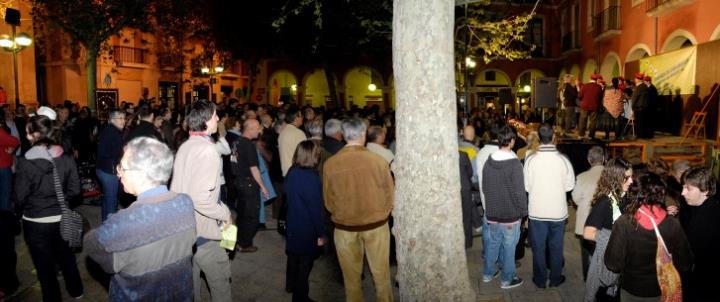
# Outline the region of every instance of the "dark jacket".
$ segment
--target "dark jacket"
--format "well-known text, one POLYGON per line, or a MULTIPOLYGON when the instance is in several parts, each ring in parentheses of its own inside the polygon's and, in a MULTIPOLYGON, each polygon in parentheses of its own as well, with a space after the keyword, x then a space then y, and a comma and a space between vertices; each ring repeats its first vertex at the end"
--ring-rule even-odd
POLYGON ((290 253, 301 254, 314 254, 318 252, 319 248, 317 245, 318 238, 325 237, 324 221, 322 216, 323 212, 322 186, 317 171, 313 169, 306 169, 295 167, 291 167, 286 176, 284 185, 284 189, 287 196, 288 207, 287 214, 287 230, 286 251, 290 253))
MULTIPOLYGON (((657 297, 661 295, 657 277, 656 264, 656 257, 658 240, 651 225, 649 229, 633 221, 632 214, 628 213, 623 215, 615 222, 604 257, 605 263, 608 269, 621 275, 621 287, 632 295, 643 297, 657 297)), ((658 227, 672 257, 675 268, 680 272, 688 271, 692 264, 692 255, 686 238, 678 221, 673 218, 666 218, 660 221, 658 227)))
POLYGON ((115 168, 122 156, 123 150, 122 132, 109 122, 102 130, 98 139, 97 150, 96 169, 102 170, 104 172, 110 174, 116 174, 115 168))
POLYGON ((131 129, 126 139, 125 138, 125 143, 126 143, 138 137, 149 137, 157 139, 160 141, 163 141, 161 134, 157 130, 153 124, 149 122, 140 120, 140 123, 131 129))
POLYGON ((41 218, 51 216, 60 215, 61 213, 55 189, 53 174, 53 166, 50 160, 55 162, 63 188, 66 202, 80 194, 80 184, 75 161, 71 156, 63 154, 61 146, 52 146, 49 150, 43 145, 39 145, 32 148, 27 152, 25 158, 18 159, 15 182, 15 191, 18 208, 22 209, 23 215, 30 218, 41 218))
POLYGON ((631 100, 632 100, 632 107, 634 110, 643 109, 648 106, 648 87, 644 84, 639 84, 634 88, 631 100))
POLYGON ((576 107, 577 105, 578 92, 576 88, 570 84, 565 82, 563 92, 564 101, 563 104, 566 107, 576 107))
POLYGON ((85 236, 84 241, 86 253, 108 273, 113 273, 108 294, 108 301, 192 301, 193 286, 192 279, 192 247, 196 240, 196 227, 193 204, 189 196, 168 191, 164 185, 142 193, 135 202, 128 207, 109 217, 102 225, 85 236))
MULTIPOLYGON (((483 170, 482 187, 485 198, 486 212, 486 216, 489 221, 505 223, 516 221, 528 215, 528 200, 524 185, 523 168, 521 162, 516 157, 511 159, 501 160, 496 160, 492 154, 485 164, 483 170)), ((499 151, 495 154, 502 152, 503 151, 499 151)))
POLYGON ((698 301, 720 301, 720 294, 715 287, 717 283, 716 275, 720 270, 720 257, 717 256, 720 251, 720 201, 714 197, 709 197, 701 206, 689 206, 681 222, 694 256, 694 267, 688 279, 684 280, 684 286, 687 286, 687 295, 701 300, 698 301))
POLYGON ((345 142, 344 141, 340 141, 336 139, 331 137, 325 136, 322 141, 323 142, 323 146, 329 153, 333 155, 337 153, 339 151, 345 146, 345 142))
POLYGON ((597 111, 598 108, 602 100, 602 88, 598 83, 590 82, 582 86, 578 95, 581 100, 580 106, 582 110, 591 111, 597 111))

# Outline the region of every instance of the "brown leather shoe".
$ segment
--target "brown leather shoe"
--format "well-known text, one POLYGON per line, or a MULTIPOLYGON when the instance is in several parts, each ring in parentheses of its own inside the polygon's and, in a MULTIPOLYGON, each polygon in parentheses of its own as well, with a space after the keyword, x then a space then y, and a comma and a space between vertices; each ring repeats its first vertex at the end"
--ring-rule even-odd
POLYGON ((253 253, 257 251, 258 249, 259 248, 255 246, 251 246, 246 248, 238 247, 238 251, 242 253, 253 253))

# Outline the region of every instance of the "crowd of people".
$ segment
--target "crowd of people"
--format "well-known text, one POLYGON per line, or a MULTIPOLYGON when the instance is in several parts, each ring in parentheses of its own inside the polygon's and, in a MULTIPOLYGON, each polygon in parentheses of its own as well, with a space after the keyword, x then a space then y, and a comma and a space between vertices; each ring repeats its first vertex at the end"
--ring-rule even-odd
POLYGON ((610 139, 610 132, 614 132, 614 138, 618 140, 630 135, 640 138, 652 138, 656 127, 651 117, 660 109, 658 91, 652 82, 652 78, 642 73, 636 73, 632 80, 621 77, 613 77, 608 84, 600 74, 592 74, 588 83, 582 83, 572 75, 568 74, 562 77, 562 83, 558 86, 559 109, 560 116, 557 120, 557 124, 562 127, 566 136, 574 136, 595 139, 597 130, 605 131, 605 139, 610 139), (577 132, 572 132, 574 127, 577 132))
MULTIPOLYGON (((364 258, 372 274, 377 301, 393 301, 390 264, 394 251, 391 233, 394 192, 394 115, 375 108, 340 110, 285 105, 277 107, 232 101, 216 103, 200 99, 178 110, 142 102, 138 106, 124 105, 104 113, 102 123, 87 110, 68 104, 54 108, 42 107, 33 113, 2 111, 6 127, 0 128, 0 200, 2 252, 1 292, 12 293, 18 286, 15 265, 14 237, 22 231, 38 276, 44 301, 59 301, 62 297, 56 270, 61 270, 68 295, 81 298, 84 291, 73 249, 62 239, 61 226, 65 208, 76 202, 85 179, 97 179, 102 190, 100 225, 84 235, 84 250, 111 277, 108 300, 201 301, 206 287, 212 301, 232 301, 230 262, 237 253, 253 253, 264 249, 253 242, 258 230, 265 228, 266 214, 278 218, 278 231, 285 235, 287 262, 285 290, 293 294, 293 301, 310 301, 309 277, 316 259, 324 253, 341 274, 347 301, 361 301, 364 258), (78 169, 78 165, 95 167, 94 174, 78 169), (237 227, 236 242, 225 242, 237 227)), ((715 196, 715 179, 706 167, 691 167, 687 161, 675 161, 671 168, 659 158, 635 167, 623 158, 608 159, 602 146, 591 147, 586 157, 591 168, 577 175, 572 162, 555 147, 563 131, 545 123, 532 132, 518 130, 501 111, 485 110, 471 117, 458 139, 462 213, 466 248, 472 247, 474 232, 482 233, 482 282, 489 283, 499 277, 500 288, 509 289, 525 284, 516 269, 516 260, 524 254, 526 240, 532 249, 532 284, 538 288, 557 287, 565 283, 564 234, 572 202, 577 206, 575 232, 580 242, 586 301, 657 301, 662 296, 684 297, 686 301, 715 301, 718 296, 712 289, 712 275, 720 266, 712 253, 720 248, 720 201, 715 196)), ((592 121, 591 111, 581 115, 592 121)))

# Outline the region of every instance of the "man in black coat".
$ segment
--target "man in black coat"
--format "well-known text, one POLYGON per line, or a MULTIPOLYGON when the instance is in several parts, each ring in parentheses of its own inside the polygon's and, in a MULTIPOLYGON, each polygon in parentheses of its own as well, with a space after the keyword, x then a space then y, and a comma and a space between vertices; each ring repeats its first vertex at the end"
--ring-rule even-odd
POLYGON ((634 115, 634 121, 637 133, 637 137, 642 138, 647 138, 647 129, 649 120, 648 111, 648 86, 643 82, 644 77, 644 73, 637 73, 635 76, 635 83, 636 85, 633 91, 631 102, 634 115))
POLYGON ((154 138, 161 141, 164 141, 160 133, 153 124, 154 120, 154 114, 151 109, 147 106, 141 106, 138 110, 138 117, 140 120, 138 124, 133 127, 130 131, 128 135, 125 139, 125 143, 126 143, 137 137, 149 137, 154 138))

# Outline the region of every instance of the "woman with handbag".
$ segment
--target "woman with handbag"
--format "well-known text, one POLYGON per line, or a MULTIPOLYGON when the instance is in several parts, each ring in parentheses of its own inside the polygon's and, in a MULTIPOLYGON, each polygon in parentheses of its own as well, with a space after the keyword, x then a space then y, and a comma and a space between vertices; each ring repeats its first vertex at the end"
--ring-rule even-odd
POLYGON ((26 127, 28 139, 32 145, 24 157, 19 159, 16 172, 15 189, 18 206, 22 211, 24 235, 41 286, 43 301, 61 301, 62 297, 57 278, 56 267, 60 268, 63 274, 66 289, 71 297, 78 298, 83 296, 83 287, 77 267, 75 257, 66 237, 61 234, 61 219, 68 210, 67 200, 80 194, 80 184, 75 162, 71 156, 63 153, 62 147, 58 144, 61 133, 59 129, 54 128, 52 120, 43 114, 30 118, 26 127))
POLYGON ((669 218, 664 206, 665 186, 660 177, 650 172, 634 179, 628 193, 628 205, 624 214, 615 221, 604 257, 605 264, 609 270, 621 274, 621 302, 645 301, 682 302, 682 292, 679 272, 689 271, 692 265, 692 255, 688 241, 679 222, 675 219, 669 218))

